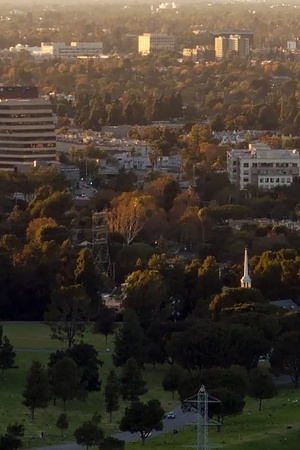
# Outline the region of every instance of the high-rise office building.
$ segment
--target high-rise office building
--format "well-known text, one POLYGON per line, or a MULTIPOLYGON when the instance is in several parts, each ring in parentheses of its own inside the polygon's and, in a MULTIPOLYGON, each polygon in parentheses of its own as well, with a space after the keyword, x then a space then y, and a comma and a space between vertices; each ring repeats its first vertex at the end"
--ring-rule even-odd
POLYGON ((39 97, 37 87, 17 87, 0 87, 0 170, 25 170, 32 166, 35 161, 55 161, 56 153, 56 143, 55 128, 51 105, 50 101, 39 97))
POLYGON ((250 52, 250 48, 253 43, 253 39, 254 33, 248 30, 220 30, 212 33, 214 38, 215 52, 215 57, 218 59, 222 59, 228 56, 236 55, 242 58, 249 56, 250 52))
POLYGON ((229 38, 220 36, 215 38, 215 57, 218 59, 223 59, 227 55, 228 49, 228 39, 229 38))

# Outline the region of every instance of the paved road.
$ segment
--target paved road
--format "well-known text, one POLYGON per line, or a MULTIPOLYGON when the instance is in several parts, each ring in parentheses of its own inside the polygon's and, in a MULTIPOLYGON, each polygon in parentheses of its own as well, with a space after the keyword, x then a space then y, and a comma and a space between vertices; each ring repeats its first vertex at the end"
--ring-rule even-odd
MULTIPOLYGON (((174 409, 176 415, 176 419, 164 419, 163 423, 164 426, 162 431, 153 431, 150 437, 153 437, 172 432, 175 429, 179 430, 186 426, 195 422, 196 420, 196 413, 192 413, 188 412, 184 413, 182 412, 180 407, 174 409)), ((75 444, 63 444, 55 446, 49 446, 41 447, 34 450, 82 450, 82 447, 75 444)), ((128 432, 121 432, 114 436, 127 442, 135 442, 140 440, 140 437, 138 433, 132 434, 128 432)))

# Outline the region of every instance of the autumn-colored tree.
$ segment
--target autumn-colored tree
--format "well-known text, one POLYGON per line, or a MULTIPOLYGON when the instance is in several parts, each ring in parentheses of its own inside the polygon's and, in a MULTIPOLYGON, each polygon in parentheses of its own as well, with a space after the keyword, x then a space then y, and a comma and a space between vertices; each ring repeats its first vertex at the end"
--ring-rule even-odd
POLYGON ((37 232, 41 227, 46 225, 57 226, 57 222, 51 217, 42 217, 40 218, 36 218, 30 221, 27 228, 26 232, 26 236, 28 240, 33 240, 36 238, 36 234, 37 232))
POLYGON ((107 212, 107 220, 109 228, 111 232, 117 232, 123 235, 126 240, 126 244, 130 244, 134 240, 142 229, 146 221, 157 211, 157 207, 152 196, 148 195, 144 195, 138 191, 128 193, 124 193, 111 202, 111 207, 107 212))

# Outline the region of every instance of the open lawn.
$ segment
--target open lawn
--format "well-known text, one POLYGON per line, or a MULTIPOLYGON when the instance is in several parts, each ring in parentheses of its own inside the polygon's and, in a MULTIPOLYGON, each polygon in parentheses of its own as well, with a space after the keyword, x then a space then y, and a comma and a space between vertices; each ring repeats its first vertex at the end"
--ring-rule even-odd
MULTIPOLYGON (((49 329, 46 325, 37 323, 31 324, 24 324, 6 323, 3 330, 8 336, 15 347, 28 351, 17 352, 16 364, 18 368, 7 371, 3 379, 0 383, 0 433, 4 432, 7 425, 16 421, 24 423, 26 432, 25 437, 26 446, 30 448, 61 443, 60 431, 55 426, 58 415, 63 411, 62 403, 58 401, 55 407, 51 404, 46 410, 36 410, 36 419, 32 423, 28 410, 22 404, 22 391, 24 387, 26 375, 31 363, 34 359, 46 364, 50 354, 42 349, 51 349, 66 348, 65 343, 50 340, 49 329), (39 435, 42 430, 45 434, 45 439, 41 442, 39 435), (41 351, 33 352, 29 349, 38 349, 41 351)), ((258 413, 258 405, 254 400, 248 399, 243 415, 226 419, 222 430, 219 434, 213 426, 210 431, 210 440, 227 450, 300 450, 300 391, 285 389, 280 391, 278 397, 264 402, 262 412, 258 413)), ((95 411, 102 413, 102 425, 108 434, 118 432, 118 423, 124 411, 125 403, 121 402, 121 410, 113 415, 113 423, 109 423, 104 403, 103 388, 108 372, 112 368, 111 353, 105 353, 107 348, 113 349, 113 337, 109 337, 107 346, 104 337, 86 333, 85 340, 95 345, 98 350, 104 352, 101 357, 105 364, 100 370, 100 378, 104 384, 100 392, 90 394, 85 402, 71 400, 67 406, 67 414, 69 422, 69 428, 66 432, 64 442, 70 442, 74 441, 73 431, 85 420, 89 419, 95 411)), ((172 410, 178 403, 177 399, 172 400, 170 393, 164 391, 161 387, 161 381, 167 366, 160 366, 154 367, 147 365, 144 374, 149 390, 142 399, 159 398, 167 411, 172 410)), ((171 434, 147 440, 144 448, 162 450, 178 450, 195 441, 196 437, 196 431, 194 425, 182 430, 176 435, 171 434)), ((126 450, 142 450, 141 443, 126 444, 126 450)))
MULTIPOLYGON (((49 327, 43 324, 35 323, 30 324, 4 323, 4 333, 8 336, 15 348, 24 349, 17 353, 16 364, 19 368, 10 370, 5 373, 4 378, 0 383, 0 433, 4 432, 8 424, 16 421, 24 423, 26 433, 25 437, 26 445, 31 448, 42 444, 39 435, 44 430, 45 438, 42 443, 46 445, 56 444, 62 442, 59 431, 55 425, 58 416, 63 410, 63 404, 58 401, 57 406, 49 405, 47 409, 37 409, 35 421, 31 421, 29 412, 26 407, 22 405, 22 392, 25 384, 26 374, 33 360, 37 360, 47 365, 50 352, 42 349, 58 349, 66 347, 66 343, 51 340, 49 334, 49 327), (29 350, 30 349, 38 349, 37 353, 29 350)), ((104 403, 103 390, 109 370, 113 367, 110 352, 99 356, 105 362, 100 371, 100 378, 102 382, 102 388, 100 392, 90 394, 85 402, 73 400, 67 406, 67 414, 69 422, 69 428, 66 432, 64 442, 74 442, 73 430, 84 421, 90 419, 95 411, 102 413, 102 425, 108 434, 118 432, 118 422, 123 414, 126 405, 122 401, 120 410, 113 415, 113 423, 109 423, 104 403)), ((171 394, 162 390, 161 381, 167 367, 159 366, 155 367, 147 366, 144 374, 149 390, 143 399, 159 398, 167 411, 178 405, 178 400, 171 400, 171 394)), ((85 341, 93 344, 100 351, 106 352, 106 348, 113 349, 113 336, 109 336, 107 347, 105 341, 105 337, 88 332, 85 336, 85 341)))
MULTIPOLYGON (((219 434, 215 426, 210 429, 209 437, 212 444, 219 446, 225 450, 299 450, 300 446, 300 391, 293 391, 288 389, 280 390, 278 397, 264 402, 262 412, 258 413, 258 406, 256 402, 251 399, 248 400, 243 414, 239 416, 225 419, 223 428, 219 434)), ((171 434, 147 440, 143 448, 140 443, 132 443, 126 445, 126 450, 140 450, 144 449, 167 450, 167 449, 178 450, 196 441, 196 430, 195 426, 191 426, 186 429, 179 431, 177 435, 171 434)))
MULTIPOLYGON (((56 340, 52 340, 50 336, 50 328, 46 324, 37 322, 31 323, 19 323, 9 322, 7 323, 3 322, 3 333, 7 335, 15 348, 20 349, 60 349, 68 347, 66 342, 60 342, 56 340)), ((87 327, 87 331, 84 337, 84 341, 92 344, 96 347, 98 351, 105 351, 113 348, 113 335, 108 336, 107 343, 104 336, 99 334, 92 334, 91 329, 92 325, 87 327)))

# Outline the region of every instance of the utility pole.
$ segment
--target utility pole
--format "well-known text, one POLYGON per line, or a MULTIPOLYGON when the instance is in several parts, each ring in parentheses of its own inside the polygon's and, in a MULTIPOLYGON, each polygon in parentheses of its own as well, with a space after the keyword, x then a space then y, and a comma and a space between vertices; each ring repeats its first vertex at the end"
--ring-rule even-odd
POLYGON ((87 186, 88 176, 88 160, 86 156, 85 163, 85 183, 87 186))

